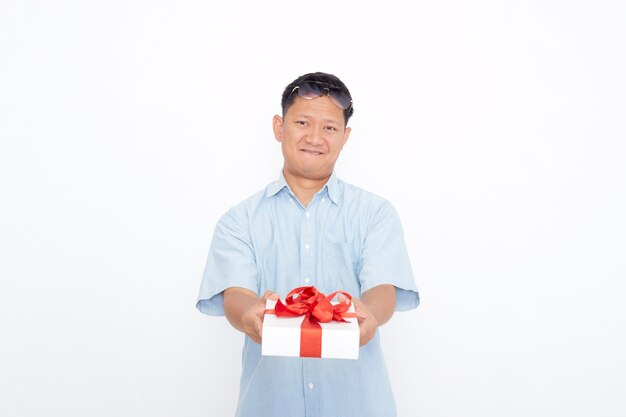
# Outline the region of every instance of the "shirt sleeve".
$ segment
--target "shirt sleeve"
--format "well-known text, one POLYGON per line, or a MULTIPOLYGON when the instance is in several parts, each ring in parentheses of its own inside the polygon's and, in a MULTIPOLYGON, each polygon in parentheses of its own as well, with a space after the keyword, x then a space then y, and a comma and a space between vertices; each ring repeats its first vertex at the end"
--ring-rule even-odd
POLYGON ((362 292, 380 285, 388 284, 396 286, 396 311, 406 311, 416 308, 419 304, 420 300, 414 279, 399 217, 391 204, 386 201, 374 215, 365 238, 361 258, 361 267, 359 276, 362 292))
POLYGON ((231 209, 220 220, 216 226, 206 262, 196 307, 204 314, 217 316, 224 315, 222 291, 231 287, 242 287, 258 293, 258 285, 256 261, 247 221, 245 216, 231 209))

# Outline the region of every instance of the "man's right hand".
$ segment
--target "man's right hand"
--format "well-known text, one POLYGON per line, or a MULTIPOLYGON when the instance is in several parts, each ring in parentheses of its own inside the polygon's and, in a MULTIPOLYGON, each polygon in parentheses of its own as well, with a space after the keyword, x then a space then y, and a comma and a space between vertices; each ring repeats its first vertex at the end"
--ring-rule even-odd
POLYGON ((253 341, 260 344, 262 340, 262 327, 266 301, 268 299, 279 299, 278 295, 270 290, 265 292, 260 299, 255 293, 247 289, 236 287, 232 287, 225 290, 223 295, 224 299, 224 308, 226 316, 230 323, 237 329, 248 335, 253 341))
POLYGON ((268 299, 278 299, 278 295, 271 290, 265 292, 259 301, 243 313, 241 318, 243 326, 243 331, 254 341, 259 344, 261 344, 262 338, 262 332, 263 318, 265 313, 266 301, 268 299))

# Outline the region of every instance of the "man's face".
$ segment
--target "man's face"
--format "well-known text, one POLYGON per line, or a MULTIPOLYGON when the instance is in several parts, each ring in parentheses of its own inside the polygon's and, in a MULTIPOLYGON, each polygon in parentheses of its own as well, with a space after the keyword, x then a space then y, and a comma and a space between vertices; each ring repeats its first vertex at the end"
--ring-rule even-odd
POLYGON ((278 115, 274 116, 273 125, 276 140, 280 142, 283 154, 285 174, 304 179, 319 180, 325 179, 331 175, 336 161, 350 134, 350 128, 345 128, 343 110, 332 102, 326 95, 311 99, 304 99, 298 96, 283 118, 278 115))

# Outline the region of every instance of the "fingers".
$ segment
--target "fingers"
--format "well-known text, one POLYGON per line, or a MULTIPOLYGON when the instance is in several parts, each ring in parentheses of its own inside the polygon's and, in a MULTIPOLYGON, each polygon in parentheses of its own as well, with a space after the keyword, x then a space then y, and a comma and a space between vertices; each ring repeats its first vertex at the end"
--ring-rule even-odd
POLYGON ((363 322, 368 316, 367 311, 367 309, 360 299, 356 298, 352 299, 355 309, 356 316, 359 323, 359 324, 363 322))
POLYGON ((259 301, 253 308, 257 316, 261 319, 261 323, 264 316, 266 304, 267 299, 275 300, 279 298, 277 294, 276 294, 271 290, 269 290, 264 293, 259 301))
POLYGON ((361 300, 357 298, 353 298, 353 303, 355 307, 356 316, 359 327, 360 335, 360 339, 359 343, 361 347, 362 346, 368 343, 375 335, 378 325, 374 316, 367 307, 361 300))
POLYGON ((258 315, 263 313, 259 313, 260 304, 254 306, 244 313, 242 320, 245 333, 253 340, 258 343, 261 343, 262 322, 261 318, 258 315))
POLYGON ((373 318, 368 319, 365 318, 359 321, 360 342, 359 343, 361 347, 366 344, 375 336, 377 325, 373 322, 373 318))
POLYGON ((262 320, 264 316, 266 304, 266 302, 268 299, 272 300, 276 300, 280 297, 272 291, 268 289, 263 295, 259 301, 253 308, 256 315, 262 320))
POLYGON ((262 333, 262 324, 263 324, 262 320, 257 317, 255 317, 253 325, 256 333, 254 338, 257 343, 261 343, 262 333))
POLYGON ((246 321, 245 325, 247 329, 246 334, 248 334, 253 341, 260 344, 262 340, 262 332, 263 320, 265 312, 266 302, 269 299, 274 300, 280 297, 272 291, 268 289, 262 296, 255 305, 248 310, 245 315, 246 321))

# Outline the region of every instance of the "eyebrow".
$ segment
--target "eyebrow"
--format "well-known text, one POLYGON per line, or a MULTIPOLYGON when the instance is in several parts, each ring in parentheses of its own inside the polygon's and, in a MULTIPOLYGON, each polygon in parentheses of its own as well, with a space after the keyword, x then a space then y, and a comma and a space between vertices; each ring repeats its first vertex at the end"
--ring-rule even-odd
MULTIPOLYGON (((306 114, 302 113, 299 113, 294 115, 295 118, 300 118, 311 119, 312 117, 306 114)), ((341 124, 338 120, 334 119, 330 119, 326 118, 327 119, 322 119, 323 122, 328 122, 332 123, 341 124)))

